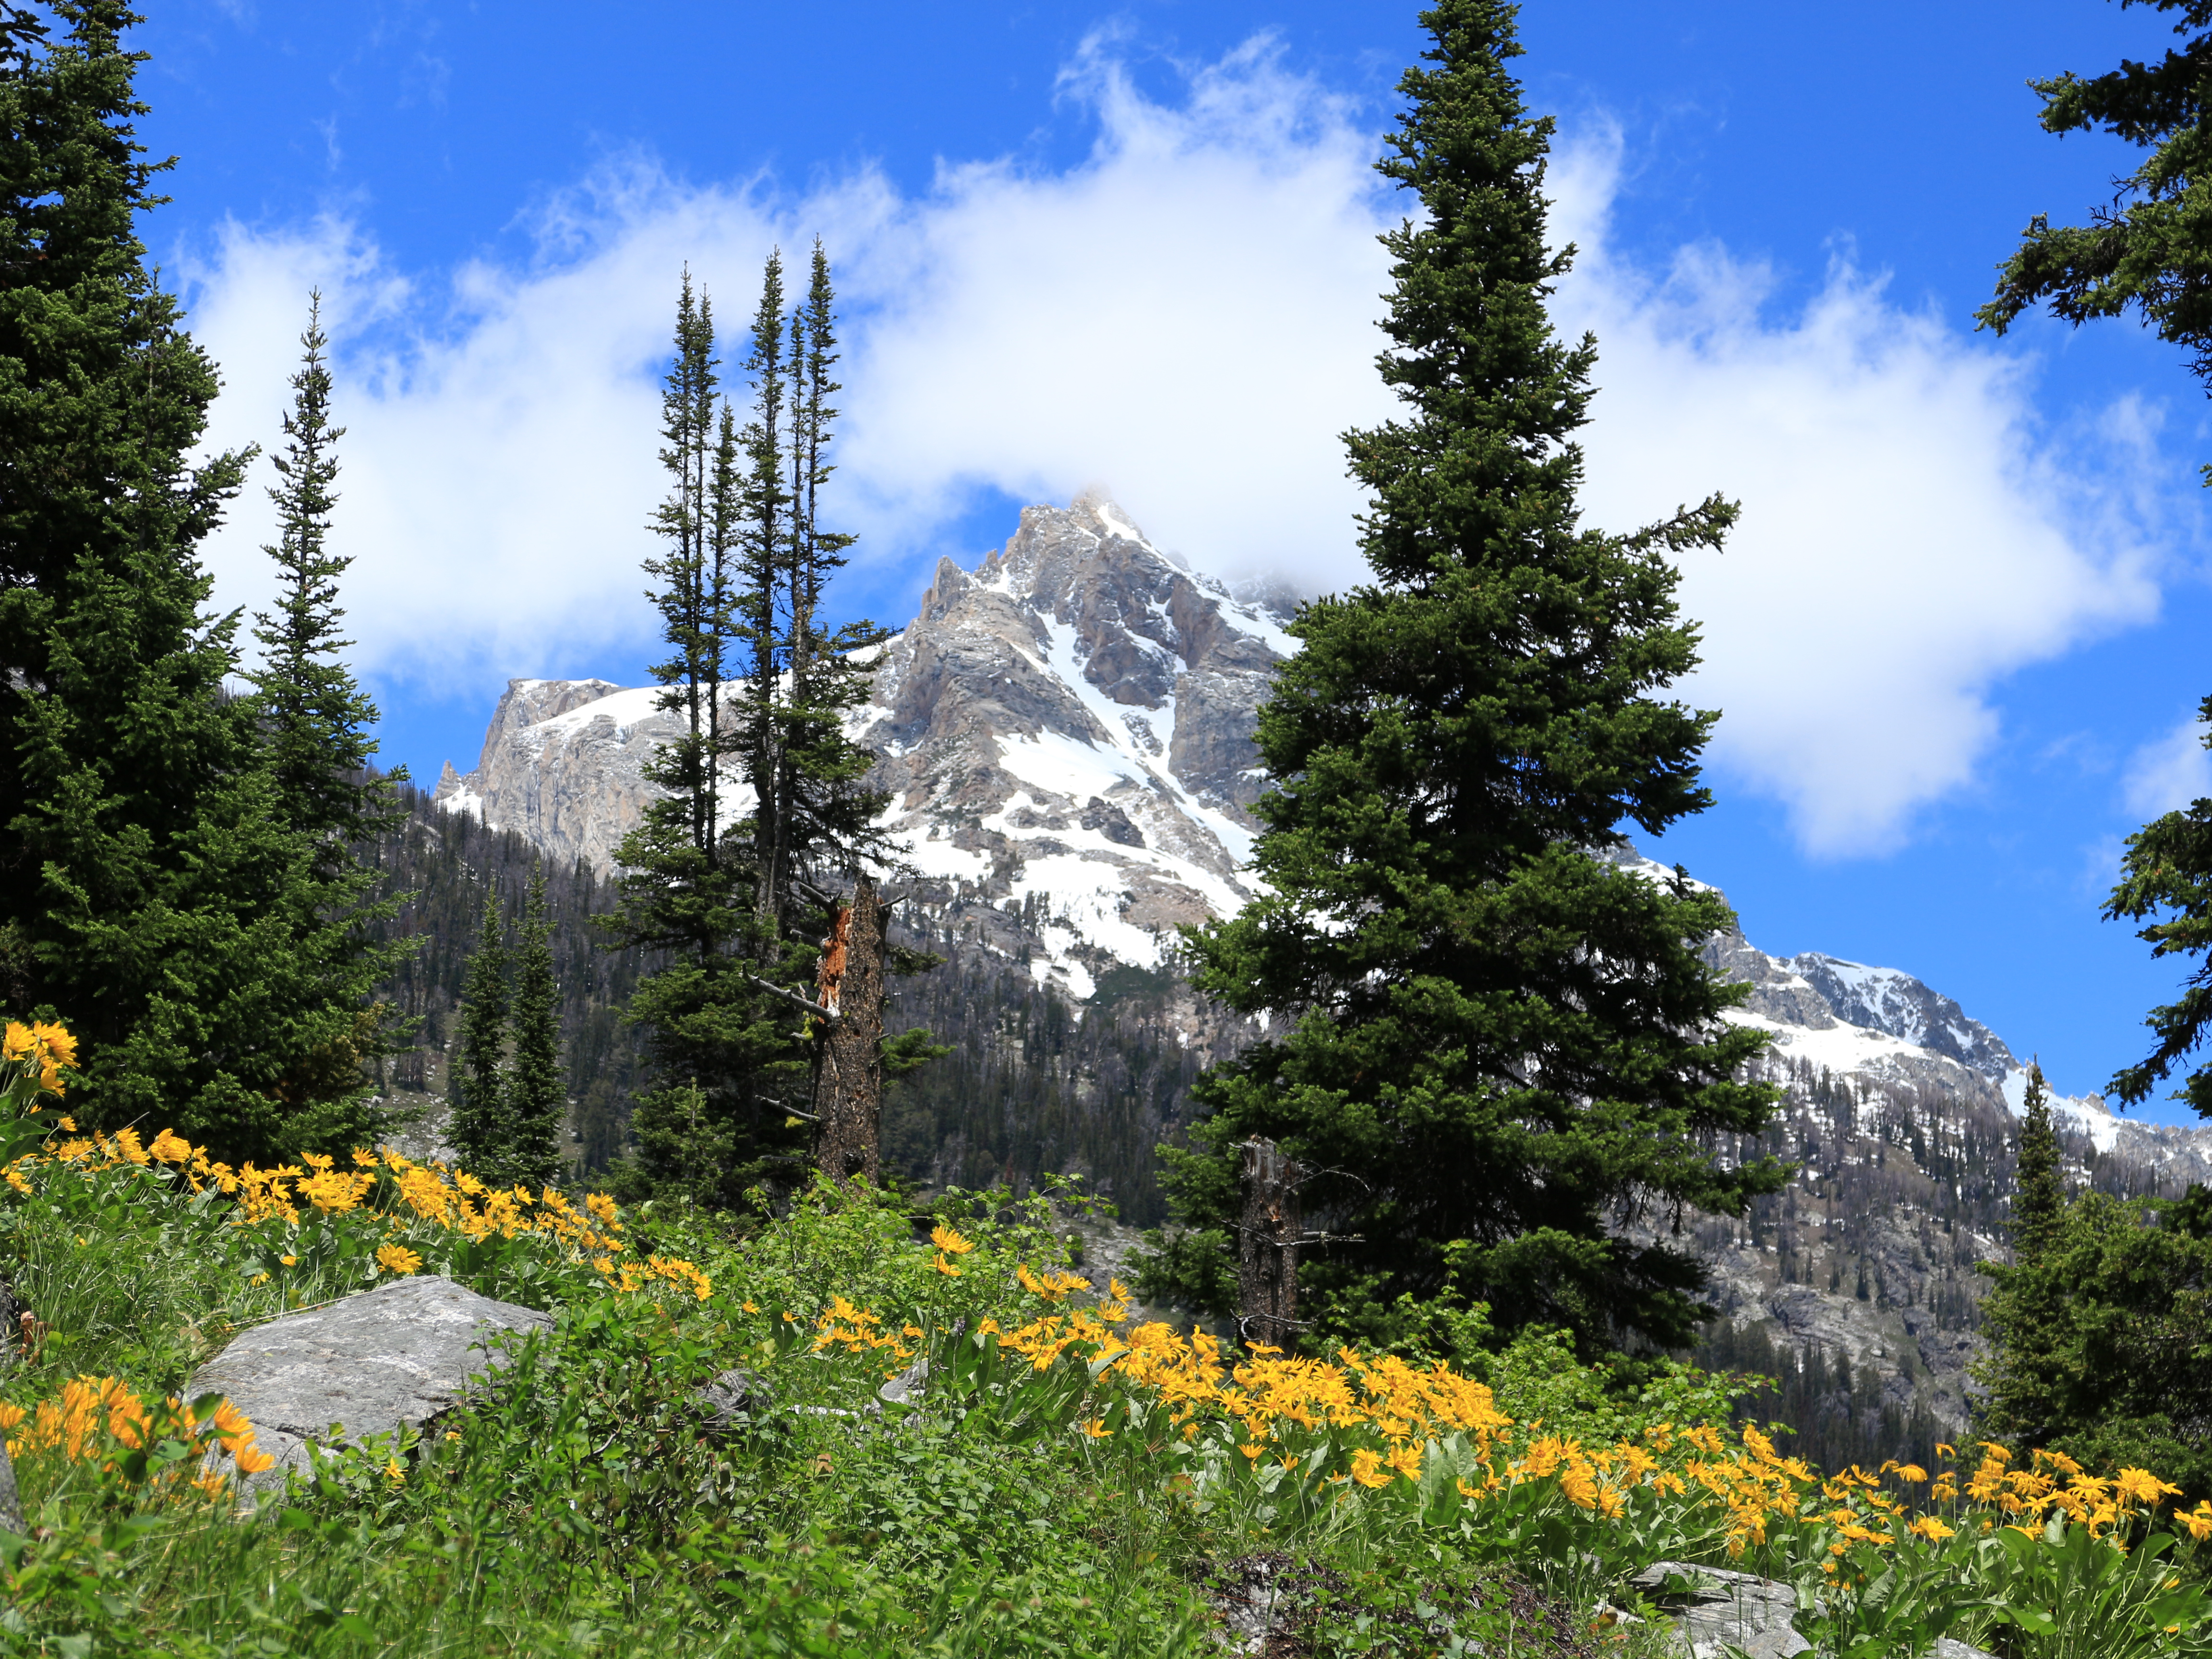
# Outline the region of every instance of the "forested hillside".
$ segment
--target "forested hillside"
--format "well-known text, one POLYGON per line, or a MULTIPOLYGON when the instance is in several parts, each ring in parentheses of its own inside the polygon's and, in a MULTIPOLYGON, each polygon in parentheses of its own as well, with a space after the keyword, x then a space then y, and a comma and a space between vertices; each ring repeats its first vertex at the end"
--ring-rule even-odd
MULTIPOLYGON (((925 1027, 953 1047, 949 1056, 890 1086, 884 1105, 886 1158, 901 1178, 920 1186, 1008 1184, 1026 1190, 1042 1172, 1082 1172, 1132 1225, 1155 1225, 1164 1216, 1154 1146, 1188 1117, 1189 1086, 1213 1050, 1188 1035, 1200 1018, 1196 998, 1176 975, 1107 969, 1085 1005, 1039 985, 1028 965, 1035 933, 1019 912, 928 894, 901 908, 896 939, 945 959, 938 969, 891 982, 890 1028, 925 1027)), ((489 882, 512 921, 541 854, 525 836, 436 805, 426 792, 400 785, 408 819, 362 853, 379 873, 380 894, 406 896, 394 915, 373 926, 377 939, 419 938, 421 945, 377 992, 413 1030, 380 1065, 379 1082, 397 1106, 426 1112, 428 1129, 442 1120, 447 1060, 489 882)), ((611 886, 584 863, 546 870, 572 1114, 571 1157, 583 1172, 602 1171, 623 1150, 639 1051, 620 1014, 644 965, 640 951, 613 948, 591 919, 611 907, 611 886)))
MULTIPOLYGON (((437 808, 427 793, 403 783, 398 793, 408 812, 403 822, 361 851, 379 876, 379 896, 402 898, 396 913, 371 925, 377 939, 418 939, 419 945, 376 993, 403 1020, 402 1048, 380 1061, 379 1082, 400 1109, 423 1112, 428 1130, 442 1121, 448 1046, 453 1039, 470 953, 478 943, 487 884, 495 890, 510 923, 520 915, 529 878, 542 857, 529 840, 514 830, 488 830, 477 817, 437 808)), ((635 1043, 620 1018, 641 969, 637 951, 610 949, 590 919, 609 907, 608 886, 586 865, 546 867, 548 907, 560 994, 560 1020, 572 1113, 571 1156, 585 1170, 601 1170, 620 1152, 626 1125, 626 1099, 637 1065, 635 1043)))
MULTIPOLYGON (((1784 1109, 1755 1147, 1724 1145, 1723 1157, 1767 1152, 1798 1166, 1788 1188, 1757 1200, 1741 1222, 1702 1216, 1684 1222, 1714 1273, 1713 1299, 1726 1317, 1709 1327, 1695 1353, 1704 1364, 1761 1372, 1777 1380, 1774 1390, 1744 1405, 1747 1418, 1781 1419, 1799 1430, 1798 1453, 1827 1467, 1932 1456, 1936 1443, 1968 1431, 1972 1365, 1983 1352, 1981 1304, 1990 1286, 1978 1264, 2009 1259, 2009 1218, 2016 1188, 2020 1122, 2001 1106, 1943 1089, 1840 1078, 1801 1063, 1773 1069, 1786 1091, 1784 1109)), ((2162 1164, 2069 1133, 2061 1135, 2069 1184, 2124 1198, 2177 1196, 2205 1172, 2191 1142, 2162 1164)))

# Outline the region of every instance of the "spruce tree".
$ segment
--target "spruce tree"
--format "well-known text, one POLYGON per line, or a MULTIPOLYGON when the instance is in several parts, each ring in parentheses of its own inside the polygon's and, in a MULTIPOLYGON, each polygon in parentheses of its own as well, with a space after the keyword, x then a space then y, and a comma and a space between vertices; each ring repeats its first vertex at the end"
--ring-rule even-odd
POLYGON ((2047 1087, 2039 1063, 2030 1063, 2017 1163, 2016 1192, 2013 1208, 2012 1233, 2016 1261, 2038 1261, 2046 1255, 2056 1237, 2067 1198, 2061 1169, 2060 1147, 2050 1110, 2047 1087))
MULTIPOLYGON (((2122 865, 2122 877, 2104 907, 2106 918, 2150 921, 2138 932, 2157 957, 2199 958, 2175 1002, 2154 1008, 2147 1019, 2157 1042, 2145 1060, 2117 1073, 2107 1087, 2129 1104, 2142 1101, 2212 1035, 2212 799, 2200 799, 2146 825, 2130 839, 2122 865)), ((2190 1072, 2175 1093, 2206 1118, 2212 1118, 2212 1060, 2190 1072)), ((2201 706, 2205 745, 2212 749, 2212 696, 2201 706)))
POLYGON ((298 840, 299 860, 289 892, 296 967, 292 1022, 304 1053, 345 1054, 349 1063, 288 1079, 283 1096, 293 1111, 283 1133, 289 1148, 339 1150, 374 1144, 386 1123, 365 1099, 368 1085, 358 1062, 386 1048, 385 1010, 371 1003, 372 991, 420 945, 416 939, 370 943, 368 931, 396 913, 404 896, 370 898, 378 878, 357 854, 406 818, 395 789, 406 771, 374 772, 376 710, 341 654, 352 642, 340 636, 339 581, 352 562, 328 549, 338 465, 334 447, 343 429, 330 424, 331 380, 317 293, 312 296, 301 368, 290 378, 295 401, 283 420, 283 446, 272 459, 281 483, 268 493, 278 509, 280 542, 265 549, 278 569, 277 611, 255 616, 263 661, 250 677, 262 746, 261 761, 275 786, 276 817, 298 840))
POLYGON ((2048 1445, 2067 1425, 2066 1396, 2075 1361, 2069 1290, 2053 1270, 2063 1253, 2069 1218, 2059 1143, 2050 1111, 2047 1089, 2039 1065, 2032 1062, 2019 1142, 2011 1219, 2012 1261, 1981 1265, 1995 1283, 1982 1306, 1983 1325, 1991 1344, 1977 1371, 1985 1392, 1978 1416, 1984 1428, 2022 1446, 2048 1445))
POLYGON ((1291 630, 1303 641, 1261 713, 1256 742, 1273 781, 1252 864, 1268 890, 1236 918, 1188 933, 1198 986, 1242 1012, 1289 1012, 1296 1024, 1205 1075, 1189 1148, 1164 1150, 1170 1192, 1188 1228, 1149 1267, 1153 1288, 1219 1299, 1232 1259, 1240 1143, 1268 1137, 1311 1172, 1301 1194, 1308 1221, 1334 1236, 1301 1262, 1302 1303, 1318 1336, 1401 1342, 1426 1304, 1486 1302, 1498 1334, 1537 1323, 1569 1328, 1586 1353, 1688 1344, 1705 1270, 1670 1230, 1688 1208, 1734 1215, 1787 1176, 1771 1159, 1717 1163, 1714 1138, 1756 1135, 1771 1116, 1776 1091, 1738 1079, 1765 1039, 1722 1017, 1744 994, 1707 970, 1698 945, 1730 920, 1723 901, 1683 879, 1649 880, 1607 860, 1627 820, 1654 835, 1710 804, 1696 763, 1715 718, 1657 695, 1696 662, 1694 631, 1678 618, 1671 554, 1717 544, 1735 509, 1718 498, 1627 537, 1580 528, 1576 501, 1594 343, 1556 338, 1544 306, 1571 252, 1546 249, 1543 172, 1552 123, 1529 118, 1505 64, 1521 52, 1503 0, 1449 0, 1422 15, 1435 45, 1400 83, 1408 102, 1377 170, 1419 198, 1419 214, 1382 238, 1395 261, 1381 374, 1405 404, 1400 419, 1347 434, 1352 471, 1371 498, 1360 530, 1372 584, 1304 607, 1291 630))
MULTIPOLYGON (((1977 314, 1980 323, 2001 335, 2024 313, 2042 307, 2073 325, 2136 310, 2160 337, 2190 351, 2195 373, 2212 392, 2212 127, 2204 92, 2212 64, 2212 9, 2203 0, 2136 0, 2157 11, 2179 14, 2172 31, 2184 43, 2154 60, 2123 60, 2116 69, 2087 77, 2069 71, 2031 83, 2044 102, 2039 122, 2048 133, 2103 132, 2146 151, 2140 167, 2118 179, 2112 205, 2094 209, 2086 225, 2053 227, 2038 214, 2002 270, 1996 296, 1977 314)), ((2179 1000, 2149 1013, 2156 1046, 2142 1062, 2118 1072, 2106 1086, 2125 1103, 2139 1103, 2212 1033, 2212 799, 2155 819, 2130 840, 2120 880, 2104 907, 2106 919, 2154 920, 2139 932, 2157 957, 2200 957, 2179 1000)), ((2177 1096, 2212 1118, 2212 1062, 2190 1072, 2177 1096)), ((2212 727, 2212 697, 2205 698, 2202 716, 2212 727)), ((2212 463, 2202 473, 2212 484, 2212 463)))
POLYGON ((2203 277, 2212 250, 2212 124, 2208 124, 2204 88, 2212 67, 2212 10, 2201 0, 2131 0, 2155 11, 2180 13, 2172 32, 2185 42, 2155 60, 2123 60, 2116 69, 2087 77, 2068 71, 2029 84, 2043 100, 2039 125, 2051 134, 2103 132, 2148 152, 2136 171, 2117 179, 2113 204, 2093 208, 2087 225, 2052 227, 2045 215, 2034 216, 2001 272, 1996 296, 1977 313, 1980 324, 2002 335, 2022 313, 2041 307, 2074 325, 2136 309, 2160 337, 2190 350, 2197 375, 2212 384, 2212 292, 2203 277))
POLYGON ((300 936, 301 907, 315 878, 306 842, 290 827, 264 755, 255 700, 228 697, 223 680, 237 670, 236 618, 205 613, 212 584, 196 552, 238 489, 246 454, 193 460, 218 384, 214 366, 179 326, 179 308, 148 271, 137 228, 159 172, 134 139, 136 55, 121 44, 136 15, 113 0, 61 0, 50 40, 11 29, 0 69, 0 985, 21 1006, 64 1020, 79 1036, 82 1077, 70 1098, 82 1122, 168 1124, 228 1158, 271 1160, 297 1150, 301 1107, 355 1092, 367 1033, 328 1009, 324 963, 300 936))
POLYGON ((808 871, 850 877, 867 865, 892 863, 898 851, 877 820, 890 800, 888 793, 865 785, 875 756, 848 738, 845 722, 871 694, 874 652, 890 632, 863 618, 831 627, 824 617, 825 589, 857 538, 824 527, 820 514, 821 491, 836 470, 829 456, 838 411, 829 401, 842 387, 831 376, 839 357, 834 292, 827 255, 818 240, 813 246, 807 298, 792 312, 791 364, 793 420, 785 681, 791 690, 784 721, 779 816, 792 856, 808 871))
POLYGON ((463 1169, 491 1184, 501 1185, 514 1139, 509 1107, 506 1055, 511 955, 495 886, 488 884, 476 946, 471 955, 463 991, 459 1043, 449 1074, 450 1120, 447 1133, 463 1169))
POLYGON ((538 1191, 553 1182, 560 1169, 566 1097, 560 1060, 559 1010, 542 861, 532 872, 522 921, 520 946, 516 960, 510 1018, 512 1060, 505 1086, 506 1121, 510 1139, 498 1172, 501 1182, 538 1191))
POLYGON ((734 1205, 746 1186, 796 1159, 798 1144, 774 1095, 801 1073, 787 1017, 757 983, 757 969, 775 959, 761 944, 754 860, 725 835, 733 752, 744 733, 726 685, 733 641, 743 633, 740 572, 755 537, 735 423, 719 403, 712 307, 694 292, 687 272, 679 297, 673 362, 664 388, 661 458, 671 490, 651 525, 663 550, 645 562, 670 654, 651 670, 663 689, 659 706, 684 716, 683 730, 658 747, 643 775, 661 790, 617 853, 618 906, 603 922, 612 942, 663 954, 666 962, 639 984, 625 1018, 643 1029, 654 1082, 635 1099, 632 1128, 642 1183, 714 1204, 734 1205))
POLYGON ((787 653, 781 606, 794 529, 787 420, 791 392, 786 345, 785 294, 780 252, 772 251, 764 265, 762 289, 751 327, 751 345, 742 368, 754 387, 750 417, 743 430, 742 517, 732 633, 744 652, 745 684, 737 753, 756 797, 749 831, 753 866, 754 939, 764 969, 781 969, 790 856, 787 653))

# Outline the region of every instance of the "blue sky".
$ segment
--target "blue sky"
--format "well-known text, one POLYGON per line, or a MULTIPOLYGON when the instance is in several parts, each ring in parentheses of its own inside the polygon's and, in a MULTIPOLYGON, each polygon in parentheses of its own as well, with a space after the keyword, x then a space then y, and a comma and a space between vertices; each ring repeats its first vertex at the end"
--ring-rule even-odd
MULTIPOLYGON (((1418 36, 1412 7, 1370 3, 633 7, 171 0, 141 32, 148 142, 181 158, 149 238, 227 372, 220 440, 268 439, 309 283, 325 288, 338 343, 354 617, 392 757, 428 781, 448 757, 467 767, 507 675, 598 675, 636 684, 650 645, 636 568, 653 502, 653 385, 680 265, 690 260, 732 319, 747 309, 764 248, 826 238, 848 298, 847 507, 866 550, 842 597, 854 610, 903 622, 939 554, 972 560, 1010 533, 1016 507, 1103 481, 1158 540, 1223 572, 1279 568, 1311 589, 1358 579, 1336 431, 1382 411, 1369 362, 1381 266, 1370 234, 1394 210, 1364 168, 1418 36)), ((2124 836, 2149 812, 2210 786, 2185 725, 2211 683, 2212 598, 2197 467, 2212 454, 2203 396, 2175 354, 2129 324, 1976 335, 1971 315, 2029 215, 2078 219, 2129 161, 2118 146, 2040 133, 2028 76, 2160 50, 2160 20, 2093 0, 1815 8, 1537 0, 1522 15, 1530 100, 1561 118, 1558 222, 1584 249, 1559 314, 1600 334, 1588 504, 1594 521, 1623 526, 1719 488, 1746 506, 1732 550, 1686 570, 1685 600, 1706 625, 1708 667, 1691 693, 1726 710, 1711 769, 1720 805, 1653 850, 1726 887, 1755 943, 1904 967, 1949 992, 2078 1094, 2137 1055, 2142 1015, 2176 981, 2097 909, 2124 836)), ((249 502, 210 553, 225 599, 255 602, 263 520, 249 502)))

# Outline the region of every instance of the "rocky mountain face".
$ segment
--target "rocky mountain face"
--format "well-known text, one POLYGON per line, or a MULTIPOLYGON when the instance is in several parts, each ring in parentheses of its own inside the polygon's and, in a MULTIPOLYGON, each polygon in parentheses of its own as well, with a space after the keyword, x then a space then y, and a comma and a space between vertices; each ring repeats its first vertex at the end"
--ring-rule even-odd
MULTIPOLYGON (((1265 786, 1250 738, 1275 665, 1289 654, 1290 594, 1228 588, 1162 553, 1108 499, 1087 495, 1066 507, 1030 507, 1008 544, 969 571, 943 560, 915 618, 889 646, 854 733, 880 757, 877 773, 919 882, 902 913, 907 936, 947 957, 946 967, 899 987, 893 1013, 955 1043, 955 1054, 896 1088, 886 1103, 886 1149, 911 1179, 972 1185, 1065 1169, 1085 1172, 1139 1224, 1160 1218, 1152 1147, 1188 1118, 1190 1083, 1207 1062, 1253 1040, 1255 1028, 1197 999, 1176 975, 1174 926, 1233 910, 1249 895, 1250 806, 1265 786)), ((1767 1071, 1787 1091, 1784 1112, 1759 1144, 1720 1148, 1728 1158, 1775 1153, 1800 1165, 1793 1184, 1741 1220, 1690 1215, 1680 1223, 1713 1267, 1717 1321, 1705 1357, 1776 1376, 1780 1405, 1831 1463, 1964 1429, 1984 1279, 1976 1264, 2002 1255, 2025 1071, 2002 1038, 1912 975, 1813 952, 1777 958, 1734 929, 1707 942, 1707 960, 1751 990, 1735 1018, 1773 1035, 1767 1071)), ((556 856, 602 868, 649 796, 638 767, 675 719, 654 709, 654 693, 593 682, 514 681, 499 707, 476 769, 441 780, 442 803, 523 833, 556 856)), ((2212 1175, 2212 1134, 2124 1121, 2092 1097, 2055 1103, 2077 1181, 2124 1193, 2173 1192, 2212 1175)), ((1656 876, 1660 868, 1626 849, 1609 856, 1656 876)))
POLYGON ((477 766, 464 776, 447 762, 434 794, 439 805, 477 817, 491 828, 520 830, 563 867, 583 862, 603 877, 612 871, 615 848, 639 820, 653 792, 640 774, 659 742, 677 732, 677 715, 659 710, 658 688, 624 689, 601 679, 568 681, 514 679, 494 714, 477 766))

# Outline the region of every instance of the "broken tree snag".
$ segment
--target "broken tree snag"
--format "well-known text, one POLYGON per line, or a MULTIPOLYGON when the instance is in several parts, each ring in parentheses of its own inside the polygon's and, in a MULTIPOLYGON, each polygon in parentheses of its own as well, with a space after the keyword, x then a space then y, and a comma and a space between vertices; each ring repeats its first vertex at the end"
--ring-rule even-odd
POLYGON ((889 913, 873 881, 864 875, 858 879, 849 902, 836 909, 830 939, 825 939, 817 981, 817 1002, 836 1017, 817 1033, 814 1107, 818 1120, 816 1165, 835 1179, 863 1176, 872 1185, 880 1180, 881 1042, 884 1023, 885 949, 889 913))
POLYGON ((1287 1348, 1297 1326, 1297 1253, 1304 1234, 1297 1189, 1305 1172, 1271 1140, 1256 1139, 1242 1144, 1243 1203, 1239 1248, 1239 1328, 1244 1340, 1287 1348))

